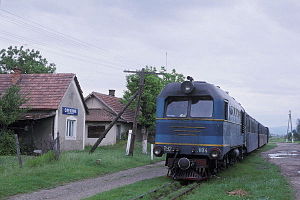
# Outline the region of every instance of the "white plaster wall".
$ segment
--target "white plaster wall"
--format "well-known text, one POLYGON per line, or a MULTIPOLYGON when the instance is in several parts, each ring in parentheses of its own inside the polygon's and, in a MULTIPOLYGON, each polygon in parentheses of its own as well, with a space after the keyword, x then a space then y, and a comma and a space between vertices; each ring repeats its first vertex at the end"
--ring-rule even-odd
MULTIPOLYGON (((106 136, 102 141, 99 146, 103 146, 116 144, 117 138, 116 139, 117 129, 117 125, 115 124, 110 130, 106 136)), ((85 145, 87 146, 94 145, 98 138, 88 138, 88 126, 105 126, 106 129, 110 123, 96 122, 87 122, 86 125, 86 132, 85 145)))
POLYGON ((83 103, 80 97, 80 95, 75 83, 74 79, 71 83, 64 96, 58 110, 57 125, 57 129, 60 135, 61 146, 61 150, 79 150, 84 149, 85 126, 85 115, 86 115, 83 103), (76 136, 74 139, 67 139, 66 136, 66 119, 71 116, 73 115, 68 115, 62 114, 62 107, 78 108, 78 115, 76 116, 72 116, 77 119, 76 136))
POLYGON ((107 108, 107 106, 106 106, 96 98, 93 96, 85 100, 85 102, 88 108, 91 109, 100 109, 107 108))

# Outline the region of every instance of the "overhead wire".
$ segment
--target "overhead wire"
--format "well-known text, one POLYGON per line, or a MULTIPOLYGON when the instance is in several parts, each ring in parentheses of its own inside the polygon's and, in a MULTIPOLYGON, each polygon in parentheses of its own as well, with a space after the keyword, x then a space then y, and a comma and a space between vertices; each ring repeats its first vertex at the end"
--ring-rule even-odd
MULTIPOLYGON (((74 59, 90 63, 95 65, 99 65, 104 66, 109 68, 113 68, 119 70, 119 68, 116 68, 112 65, 100 62, 99 61, 87 58, 81 57, 76 56, 67 52, 59 51, 51 49, 43 44, 42 43, 38 43, 34 41, 28 39, 26 40, 30 42, 34 45, 40 46, 41 47, 45 49, 46 47, 47 51, 49 51, 56 54, 61 55, 59 56, 64 55, 70 57, 74 59)), ((24 41, 24 37, 19 36, 14 34, 8 35, 3 35, 9 38, 18 39, 17 40, 18 42, 23 41, 24 41)), ((0 36, 1 34, 1 29, 0 31, 0 36)), ((9 39, 11 40, 13 39, 9 39)))
MULTIPOLYGON (((0 11, 1 11, 17 18, 19 19, 11 18, 7 15, 1 15, 1 13, 0 12, 0 16, 4 17, 9 22, 16 25, 20 25, 24 27, 28 30, 35 32, 38 32, 44 34, 46 33, 48 37, 52 39, 57 40, 66 44, 70 44, 77 47, 83 47, 87 50, 92 47, 97 49, 97 50, 101 51, 103 57, 106 57, 103 54, 104 49, 98 47, 92 44, 87 43, 76 38, 57 31, 53 29, 51 29, 33 21, 17 15, 13 13, 6 10, 0 9, 0 11), (28 21, 30 22, 32 23, 28 23, 28 21)), ((119 61, 117 62, 107 61, 113 64, 122 63, 124 63, 124 61, 119 61)))
MULTIPOLYGON (((118 65, 119 63, 109 61, 105 61, 103 62, 110 63, 112 65, 118 65)), ((8 21, 14 24, 19 25, 19 24, 9 19, 8 20, 8 21)), ((71 53, 78 54, 78 52, 73 52, 68 49, 69 50, 63 49, 65 51, 70 51, 71 53)), ((58 48, 65 48, 63 47, 62 47, 58 45, 58 48)), ((30 27, 26 27, 24 28, 29 28, 31 31, 30 27)), ((31 39, 31 41, 37 41, 32 39, 31 39)), ((24 38, 25 39, 29 40, 30 39, 24 38)), ((13 33, 9 33, 7 34, 11 34, 13 33)), ((92 59, 96 59, 98 58, 94 58, 92 59)), ((38 41, 38 42, 42 43, 39 41, 38 41)), ((0 16, 1 18, 1 13, 0 16)), ((54 40, 56 39, 55 37, 54 40)), ((47 45, 46 43, 45 45, 47 45)), ((81 54, 80 56, 82 56, 81 54)))

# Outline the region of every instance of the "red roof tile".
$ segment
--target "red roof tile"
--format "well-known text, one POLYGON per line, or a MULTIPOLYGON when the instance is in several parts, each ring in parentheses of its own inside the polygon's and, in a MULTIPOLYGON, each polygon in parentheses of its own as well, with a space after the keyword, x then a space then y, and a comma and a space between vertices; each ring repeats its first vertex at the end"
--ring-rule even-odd
MULTIPOLYGON (((89 109, 89 113, 90 114, 86 115, 86 121, 93 122, 103 121, 107 122, 109 121, 113 121, 116 116, 115 114, 108 111, 104 109, 89 109)), ((117 120, 120 121, 124 121, 121 119, 117 120)))
MULTIPOLYGON (((57 109, 64 95, 72 80, 74 79, 81 93, 81 90, 77 80, 75 74, 69 73, 58 73, 56 74, 21 74, 17 82, 17 84, 21 89, 20 93, 29 100, 21 107, 28 107, 31 109, 57 109)), ((6 89, 12 85, 15 78, 17 74, 0 74, 0 94, 2 94, 6 89)))
MULTIPOLYGON (((116 97, 108 95, 95 92, 92 92, 92 94, 105 104, 116 114, 117 114, 123 109, 125 105, 121 103, 121 98, 116 97)), ((129 108, 127 108, 121 117, 126 121, 129 122, 133 122, 134 120, 134 118, 135 112, 129 108)))

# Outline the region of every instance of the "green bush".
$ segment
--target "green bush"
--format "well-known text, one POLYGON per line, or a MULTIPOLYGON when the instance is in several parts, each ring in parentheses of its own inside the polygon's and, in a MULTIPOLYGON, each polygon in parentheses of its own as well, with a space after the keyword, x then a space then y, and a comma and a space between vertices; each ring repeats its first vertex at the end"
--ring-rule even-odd
POLYGON ((15 141, 14 132, 10 130, 1 130, 0 133, 0 155, 15 155, 16 153, 16 146, 15 141))
POLYGON ((33 159, 31 159, 26 162, 26 165, 29 167, 33 167, 42 166, 49 163, 54 162, 56 160, 55 157, 55 153, 52 151, 48 151, 48 152, 40 156, 33 159))

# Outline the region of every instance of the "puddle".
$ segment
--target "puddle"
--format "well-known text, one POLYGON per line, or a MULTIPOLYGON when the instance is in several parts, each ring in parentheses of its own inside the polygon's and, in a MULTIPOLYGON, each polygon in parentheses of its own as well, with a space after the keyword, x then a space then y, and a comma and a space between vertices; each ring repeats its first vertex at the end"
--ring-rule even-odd
POLYGON ((295 151, 291 151, 289 152, 284 152, 272 154, 268 154, 270 158, 284 158, 293 156, 297 156, 300 154, 296 154, 295 151))

